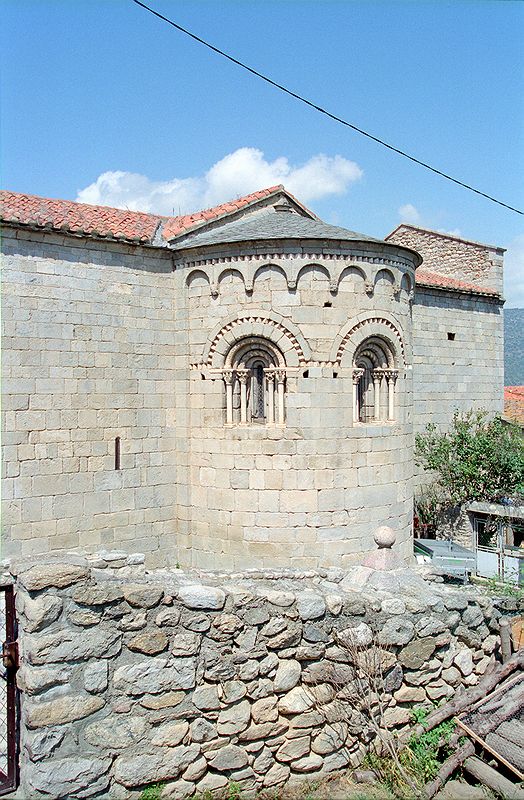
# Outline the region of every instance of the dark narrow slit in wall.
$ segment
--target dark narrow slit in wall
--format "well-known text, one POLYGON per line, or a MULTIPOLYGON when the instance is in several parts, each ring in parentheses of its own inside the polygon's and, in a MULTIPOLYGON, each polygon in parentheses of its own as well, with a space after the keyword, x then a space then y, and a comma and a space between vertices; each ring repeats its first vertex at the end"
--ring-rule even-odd
POLYGON ((333 378, 337 378, 338 377, 338 373, 337 371, 333 371, 333 378))
POLYGON ((306 378, 310 377, 309 376, 309 370, 306 369, 303 373, 303 377, 306 378))
POLYGON ((448 340, 453 341, 455 340, 455 333, 453 332, 448 332, 447 335, 448 340))
POLYGON ((118 435, 115 439, 114 448, 114 470, 121 470, 121 439, 118 435))
POLYGON ((324 303, 324 307, 332 307, 332 303, 331 301, 327 301, 324 303))

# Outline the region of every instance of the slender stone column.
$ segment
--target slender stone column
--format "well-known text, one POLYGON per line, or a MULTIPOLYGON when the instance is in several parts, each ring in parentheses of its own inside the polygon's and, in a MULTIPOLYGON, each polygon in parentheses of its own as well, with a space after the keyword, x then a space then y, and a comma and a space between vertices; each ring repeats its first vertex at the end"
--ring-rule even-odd
POLYGON ((276 374, 278 390, 278 416, 277 420, 279 425, 283 425, 284 423, 285 406, 284 401, 285 375, 286 376, 285 370, 277 370, 276 374))
POLYGON ((382 371, 377 370, 373 370, 372 374, 374 387, 374 420, 379 421, 381 417, 380 400, 380 388, 383 375, 382 371))
POLYGON ((274 395, 275 370, 265 370, 265 373, 267 385, 267 400, 268 404, 267 413, 267 418, 268 424, 275 424, 275 408, 274 404, 275 400, 274 395))
POLYGON ((230 425, 233 424, 233 381, 234 375, 233 370, 223 370, 223 378, 225 382, 226 388, 226 424, 230 425))
POLYGON ((388 421, 393 421, 395 418, 395 385, 398 375, 398 370, 390 370, 386 372, 386 376, 388 387, 388 421))
POLYGON ((360 413, 358 397, 358 388, 359 382, 364 373, 364 369, 353 369, 353 373, 352 377, 353 381, 353 422, 359 422, 360 417, 360 413))
POLYGON ((249 370, 237 370, 237 376, 240 382, 240 420, 241 424, 247 424, 247 383, 249 376, 249 370))

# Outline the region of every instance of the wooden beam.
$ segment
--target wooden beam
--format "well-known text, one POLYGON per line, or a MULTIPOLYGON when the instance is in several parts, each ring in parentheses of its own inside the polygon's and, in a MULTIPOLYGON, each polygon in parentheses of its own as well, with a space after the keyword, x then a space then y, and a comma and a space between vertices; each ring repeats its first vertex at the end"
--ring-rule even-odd
POLYGON ((478 781, 487 786, 506 800, 524 800, 524 789, 513 783, 477 757, 471 756, 464 761, 463 768, 478 781))

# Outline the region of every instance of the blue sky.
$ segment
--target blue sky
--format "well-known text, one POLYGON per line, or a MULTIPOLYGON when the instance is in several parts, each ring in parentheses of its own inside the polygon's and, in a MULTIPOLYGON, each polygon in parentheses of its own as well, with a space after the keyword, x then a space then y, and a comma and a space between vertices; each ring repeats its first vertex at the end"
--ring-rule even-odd
MULTIPOLYGON (((2 84, 3 113, 1 166, 3 188, 48 196, 112 204, 165 213, 187 212, 281 181, 326 221, 379 237, 388 234, 402 219, 508 248, 506 294, 509 306, 524 307, 524 218, 437 177, 282 94, 185 37, 128 0, 3 0, 2 50, 4 57, 2 84)), ((148 0, 152 7, 281 83, 379 137, 517 208, 524 209, 524 2, 407 2, 344 2, 292 0, 227 0, 203 2, 148 0)))

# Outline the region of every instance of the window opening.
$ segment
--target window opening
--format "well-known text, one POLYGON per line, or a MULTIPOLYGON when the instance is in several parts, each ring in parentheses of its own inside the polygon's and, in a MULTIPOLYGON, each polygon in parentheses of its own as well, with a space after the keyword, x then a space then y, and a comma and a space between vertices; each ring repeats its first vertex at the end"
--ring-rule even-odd
POLYGON ((358 348, 353 359, 353 422, 370 423, 388 422, 395 420, 395 386, 399 371, 395 367, 395 360, 394 353, 388 342, 377 335, 365 340, 358 348))
POLYGON ((114 444, 114 470, 121 470, 121 440, 120 436, 116 436, 114 444))
POLYGON ((283 355, 273 343, 260 337, 252 336, 236 342, 226 357, 224 367, 221 371, 225 386, 226 425, 257 423, 271 425, 284 423, 286 371, 283 355))
POLYGON ((453 341, 455 340, 455 335, 457 335, 453 332, 448 332, 447 335, 448 340, 453 341))
POLYGON ((264 374, 264 365, 260 362, 256 362, 253 366, 251 372, 252 414, 253 419, 261 421, 265 420, 265 411, 264 374))

